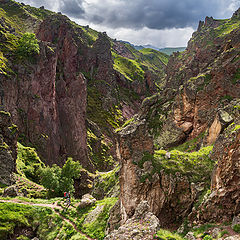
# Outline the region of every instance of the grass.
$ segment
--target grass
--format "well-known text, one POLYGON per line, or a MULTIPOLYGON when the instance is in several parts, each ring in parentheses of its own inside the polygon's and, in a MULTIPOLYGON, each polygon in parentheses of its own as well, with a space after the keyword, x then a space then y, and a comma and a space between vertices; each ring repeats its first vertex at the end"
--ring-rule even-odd
POLYGON ((203 181, 210 184, 210 179, 211 173, 215 164, 215 162, 211 160, 209 156, 212 150, 213 146, 209 146, 202 148, 198 151, 187 153, 189 152, 182 152, 177 150, 173 150, 169 152, 170 154, 170 158, 167 158, 166 155, 167 151, 163 150, 159 150, 155 151, 154 156, 146 152, 141 160, 136 164, 142 169, 144 162, 148 161, 152 161, 153 171, 149 174, 143 175, 140 180, 143 182, 148 178, 151 182, 152 177, 155 173, 159 173, 163 168, 166 173, 170 174, 170 173, 174 174, 178 172, 188 177, 190 182, 196 182, 203 181))
POLYGON ((152 61, 157 62, 155 61, 160 61, 165 65, 167 65, 169 58, 170 57, 166 54, 153 49, 148 48, 144 48, 138 51, 140 52, 145 56, 146 56, 152 60, 152 61))
POLYGON ((17 168, 18 174, 31 180, 37 183, 39 183, 39 176, 38 171, 40 168, 45 166, 45 165, 41 160, 37 154, 35 149, 30 147, 26 147, 22 145, 22 144, 18 142, 17 144, 18 148, 17 160, 16 161, 17 168))
POLYGON ((78 208, 74 207, 69 209, 67 213, 66 212, 62 212, 60 213, 76 224, 78 229, 90 236, 90 237, 95 238, 101 240, 104 238, 105 234, 105 230, 108 218, 109 218, 109 212, 112 207, 113 207, 117 200, 117 198, 105 198, 105 199, 97 201, 93 206, 90 206, 83 209, 78 208), (97 206, 103 206, 102 211, 97 215, 95 219, 88 223, 84 223, 84 221, 89 214, 96 209, 97 206))
POLYGON ((9 239, 14 230, 15 227, 30 227, 37 232, 38 235, 41 239, 52 240, 57 236, 58 232, 62 225, 62 221, 60 217, 53 212, 50 208, 31 206, 19 204, 11 203, 0 203, 0 239, 9 239), (48 224, 51 222, 51 225, 48 224))
POLYGON ((119 171, 120 167, 119 166, 114 169, 114 170, 104 173, 99 173, 97 172, 96 178, 98 178, 98 180, 95 185, 94 188, 95 191, 92 193, 95 198, 100 199, 104 197, 109 195, 114 187, 115 186, 119 184, 119 178, 116 172, 119 171))
POLYGON ((114 61, 114 65, 113 66, 115 70, 119 72, 127 78, 131 82, 136 80, 141 81, 145 80, 144 79, 144 72, 140 65, 137 61, 123 57, 113 52, 112 53, 114 61))
POLYGON ((152 239, 170 240, 184 240, 184 238, 179 235, 180 234, 170 232, 170 231, 162 229, 160 229, 157 233, 155 238, 152 239), (156 238, 157 237, 159 238, 156 238))

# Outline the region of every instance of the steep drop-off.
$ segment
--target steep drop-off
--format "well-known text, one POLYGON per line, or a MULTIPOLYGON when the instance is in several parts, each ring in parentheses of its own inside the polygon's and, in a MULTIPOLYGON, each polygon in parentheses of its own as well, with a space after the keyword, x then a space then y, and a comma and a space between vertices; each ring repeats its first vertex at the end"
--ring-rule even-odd
POLYGON ((199 220, 207 222, 213 219, 220 221, 228 220, 239 213, 238 200, 239 190, 236 186, 239 177, 238 164, 238 138, 240 83, 239 33, 240 21, 240 9, 234 13, 231 19, 225 20, 216 20, 207 17, 205 22, 200 22, 198 30, 189 41, 187 49, 181 53, 176 53, 171 56, 166 69, 166 85, 161 92, 144 100, 140 112, 120 132, 121 167, 120 172, 120 198, 122 206, 123 221, 132 217, 137 206, 142 200, 147 200, 151 210, 160 220, 161 226, 178 226, 192 211, 196 213, 189 216, 193 220, 196 215, 199 220), (226 146, 223 142, 228 140, 229 136, 226 132, 230 123, 235 135, 226 146), (204 194, 209 192, 211 180, 212 181, 210 200, 201 204, 204 194), (214 174, 212 180, 211 176, 215 163, 218 163, 214 174), (221 210, 216 211, 216 207, 219 203, 221 210))
POLYGON ((65 16, 51 12, 42 8, 38 9, 9 0, 5 0, 0 3, 1 29, 1 63, 0 68, 3 105, 11 114, 20 131, 21 141, 34 146, 40 154, 44 162, 51 165, 55 163, 62 165, 68 155, 80 161, 82 165, 90 170, 97 169, 103 170, 111 168, 116 161, 116 136, 114 131, 125 119, 134 115, 138 109, 143 98, 157 91, 158 88, 156 84, 160 84, 163 78, 166 64, 168 57, 160 53, 153 53, 150 57, 133 49, 128 45, 112 40, 104 33, 99 33, 89 28, 79 26, 65 16), (35 32, 39 41, 40 53, 30 57, 20 57, 16 51, 22 33, 29 32, 35 32), (124 54, 128 51, 129 55, 124 54))

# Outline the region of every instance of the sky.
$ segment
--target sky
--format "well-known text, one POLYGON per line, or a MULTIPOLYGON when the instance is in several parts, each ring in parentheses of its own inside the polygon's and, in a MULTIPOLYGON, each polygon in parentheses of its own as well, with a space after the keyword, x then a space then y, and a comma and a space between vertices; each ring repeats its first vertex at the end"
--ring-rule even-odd
POLYGON ((136 45, 144 45, 149 44, 159 48, 166 47, 185 47, 192 34, 197 28, 199 20, 204 20, 206 16, 212 16, 213 18, 220 19, 230 18, 234 12, 240 7, 240 0, 21 0, 21 2, 37 7, 43 6, 47 9, 65 14, 74 21, 81 25, 88 25, 92 28, 98 31, 105 31, 112 38, 120 40, 128 41, 136 45))

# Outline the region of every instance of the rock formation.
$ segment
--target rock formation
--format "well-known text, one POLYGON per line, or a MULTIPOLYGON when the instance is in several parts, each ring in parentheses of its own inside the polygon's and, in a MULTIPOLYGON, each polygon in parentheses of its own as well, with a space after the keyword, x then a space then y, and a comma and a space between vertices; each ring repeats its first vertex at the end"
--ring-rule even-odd
POLYGON ((0 139, 1 143, 0 150, 0 182, 1 184, 10 185, 14 183, 14 178, 13 173, 16 172, 16 168, 17 148, 17 138, 18 130, 16 125, 13 125, 11 118, 10 113, 4 111, 0 111, 0 139))
MULTIPOLYGON (((14 121, 19 127, 21 139, 28 144, 34 145, 44 162, 51 165, 55 163, 63 165, 66 157, 70 156, 80 161, 83 166, 91 171, 96 168, 103 170, 112 168, 113 162, 117 160, 116 151, 116 137, 114 130, 127 117, 131 117, 137 110, 143 98, 157 90, 154 82, 159 72, 158 82, 161 80, 165 67, 157 71, 153 60, 147 58, 142 53, 138 52, 139 65, 135 60, 124 58, 125 53, 117 48, 111 49, 112 41, 105 33, 99 33, 89 28, 79 26, 62 14, 56 14, 41 8, 34 11, 30 6, 19 4, 11 0, 1 2, 0 6, 6 13, 2 19, 0 25, 2 42, 7 46, 8 41, 12 41, 12 47, 0 49, 4 56, 4 69, 1 69, 4 106, 12 115, 14 121), (32 59, 22 59, 18 63, 15 50, 19 37, 18 33, 27 31, 35 32, 39 41, 40 53, 32 59), (98 142, 98 147, 93 140, 96 136, 89 127, 95 125, 100 129, 101 135, 98 142), (122 64, 131 64, 132 68, 127 74, 121 69, 122 64), (7 13, 9 5, 16 14, 10 17, 7 13), (124 61, 116 67, 118 58, 124 61), (104 158, 104 164, 99 163, 104 158), (151 68, 145 65, 150 63, 151 68), (86 120, 91 124, 86 125, 86 120), (139 70, 136 74, 134 69, 139 70)), ((123 49, 127 48, 124 44, 119 42, 118 45, 123 49)), ((158 64, 166 66, 159 60, 158 64)))
MULTIPOLYGON (((230 128, 234 128, 239 120, 238 109, 238 100, 240 91, 239 72, 240 65, 239 56, 239 28, 234 23, 239 21, 239 17, 236 13, 229 21, 220 22, 208 17, 189 42, 186 51, 172 55, 167 66, 167 79, 166 86, 161 93, 144 100, 139 114, 120 132, 121 171, 120 178, 120 198, 122 205, 123 219, 131 218, 135 211, 138 204, 143 200, 148 201, 151 210, 160 220, 163 227, 173 222, 179 223, 192 212, 191 219, 196 209, 194 205, 200 205, 201 201, 199 199, 210 185, 211 171, 213 170, 214 162, 218 162, 217 166, 214 171, 212 182, 212 193, 197 214, 198 221, 218 220, 222 218, 231 219, 239 210, 237 183, 239 178, 238 163, 238 135, 232 138, 232 140, 228 139, 230 133, 223 135, 230 128), (181 157, 184 151, 199 151, 194 153, 198 166, 182 171, 187 165, 181 165, 181 157), (203 169, 200 165, 205 161, 203 157, 197 155, 204 149, 208 149, 206 159, 212 157, 203 169), (188 177, 205 171, 205 177, 188 177), (225 24, 233 24, 234 28, 227 32, 225 24), (179 152, 170 151, 175 148, 184 149, 179 152), (211 154, 210 147, 203 147, 215 144, 211 154), (173 169, 177 166, 176 171, 170 172, 169 165, 173 169), (172 159, 171 154, 177 154, 180 156, 172 159), (165 157, 157 157, 165 152, 165 157), (216 211, 218 204, 222 210, 216 211)), ((188 155, 190 160, 192 155, 188 155)))
POLYGON ((104 239, 106 240, 129 239, 144 239, 148 240, 153 239, 154 236, 159 227, 159 222, 158 218, 149 211, 149 206, 147 202, 148 201, 143 201, 137 206, 135 214, 133 215, 131 219, 130 219, 117 230, 112 231, 111 234, 107 235, 104 239))

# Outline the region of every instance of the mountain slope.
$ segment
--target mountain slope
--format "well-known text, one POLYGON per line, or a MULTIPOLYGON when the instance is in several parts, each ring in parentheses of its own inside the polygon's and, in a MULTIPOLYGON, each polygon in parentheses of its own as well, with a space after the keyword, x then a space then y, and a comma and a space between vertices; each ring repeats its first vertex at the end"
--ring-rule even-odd
POLYGON ((116 138, 115 131, 125 119, 134 115, 140 106, 142 99, 158 91, 158 85, 163 81, 165 66, 161 61, 150 58, 128 46, 122 45, 124 49, 128 48, 133 57, 126 57, 124 53, 118 52, 114 46, 121 45, 108 37, 105 33, 99 33, 87 27, 82 27, 73 22, 65 16, 51 12, 42 8, 35 8, 9 0, 0 3, 1 29, 1 39, 3 43, 0 47, 0 56, 1 86, 4 97, 4 108, 12 113, 14 121, 19 127, 21 140, 28 145, 35 146, 46 164, 56 163, 62 165, 68 155, 81 162, 83 166, 92 169, 110 169, 116 161, 116 138), (21 57, 17 52, 19 40, 25 32, 34 32, 39 42, 39 54, 30 57, 21 57))
POLYGON ((126 124, 120 132, 121 167, 120 172, 121 203, 124 207, 123 211, 128 215, 126 219, 131 218, 138 204, 143 200, 147 200, 153 213, 161 220, 161 224, 169 227, 173 222, 177 225, 182 223, 184 218, 193 211, 190 220, 198 218, 199 221, 220 221, 224 218, 231 222, 232 216, 239 213, 237 197, 239 193, 235 187, 239 178, 239 171, 236 171, 236 159, 238 155, 239 129, 239 113, 240 81, 239 77, 240 61, 239 55, 240 51, 240 33, 239 29, 240 17, 239 9, 230 20, 216 20, 207 17, 204 23, 200 22, 198 30, 189 41, 187 49, 181 53, 175 53, 170 58, 166 70, 166 85, 161 93, 146 98, 143 102, 139 114, 126 124), (210 190, 211 181, 213 194, 210 195, 210 200, 202 204, 201 196, 210 190), (212 173, 216 161, 220 161, 216 171, 212 173), (223 207, 216 205, 221 202, 223 207), (231 196, 228 202, 226 196, 231 196), (226 154, 222 154, 225 148, 226 154), (224 192, 223 197, 220 191, 224 192), (200 215, 204 211, 204 216, 200 215), (224 174, 227 170, 228 174, 224 174))

